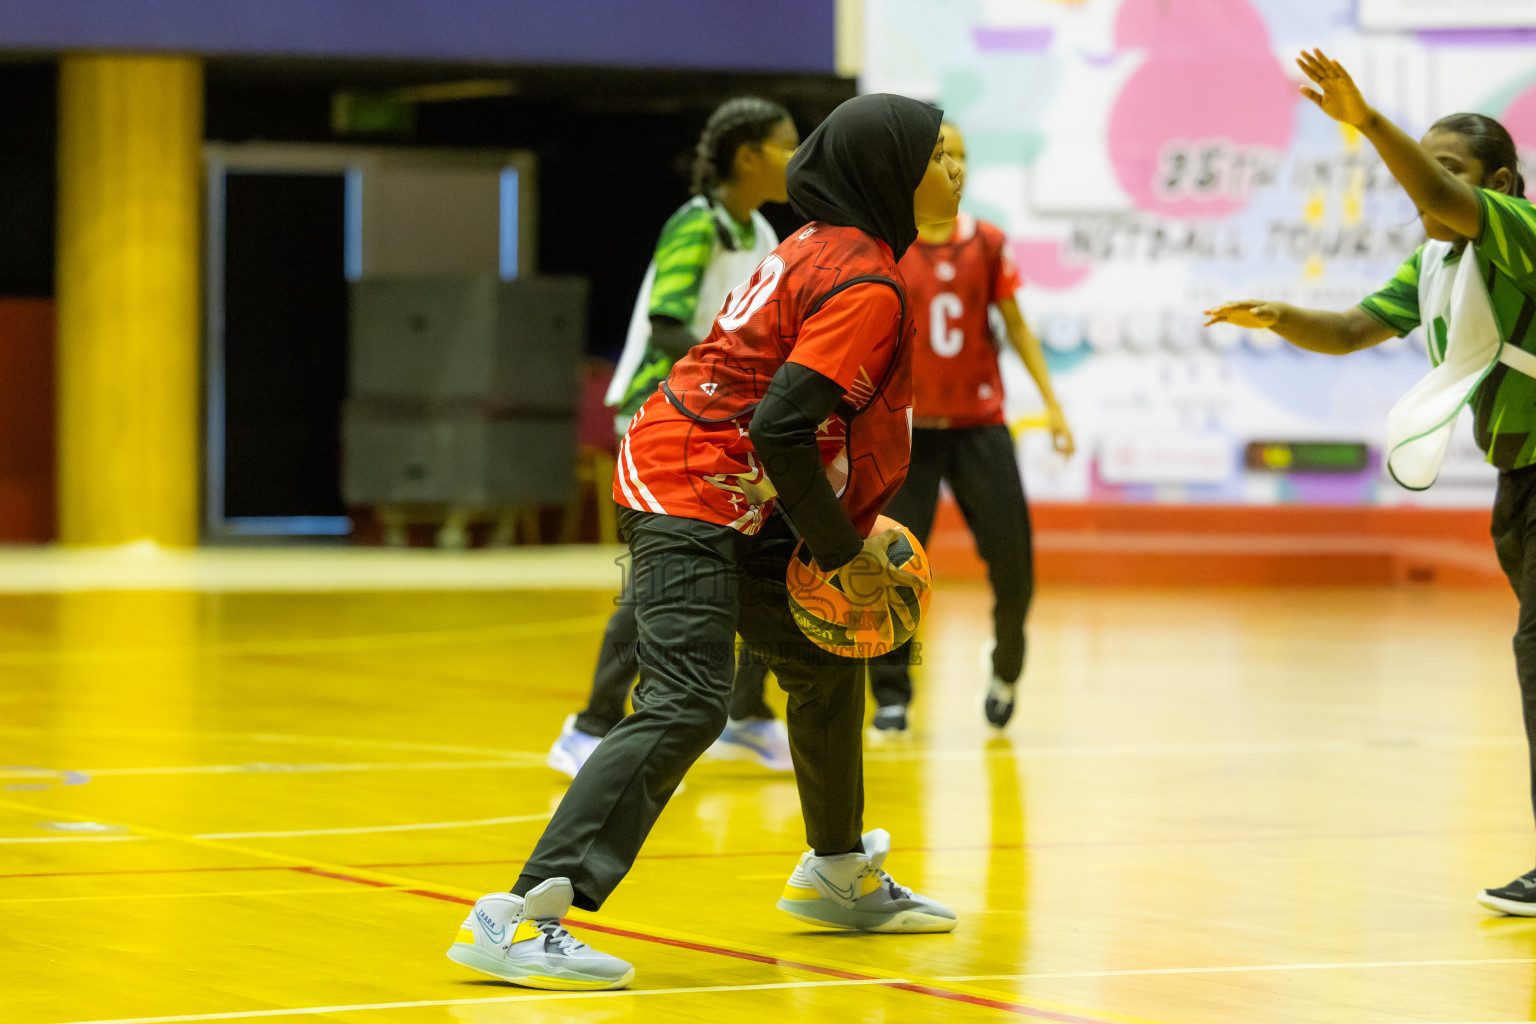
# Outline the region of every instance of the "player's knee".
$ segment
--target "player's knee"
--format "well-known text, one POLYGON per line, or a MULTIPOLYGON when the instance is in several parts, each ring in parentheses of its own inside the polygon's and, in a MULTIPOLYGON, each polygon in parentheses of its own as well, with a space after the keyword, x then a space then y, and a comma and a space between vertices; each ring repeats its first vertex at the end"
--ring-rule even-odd
POLYGON ((727 695, 720 695, 718 699, 712 697, 704 701, 691 718, 689 733, 691 742, 700 754, 718 739, 726 727, 728 720, 729 701, 727 695))

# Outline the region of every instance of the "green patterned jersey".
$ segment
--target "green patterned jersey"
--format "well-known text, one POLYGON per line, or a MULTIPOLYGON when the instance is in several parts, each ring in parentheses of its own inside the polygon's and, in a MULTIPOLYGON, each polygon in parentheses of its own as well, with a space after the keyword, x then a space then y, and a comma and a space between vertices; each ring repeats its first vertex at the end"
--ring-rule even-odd
MULTIPOLYGON (((1476 190, 1482 214, 1479 235, 1473 242, 1481 266, 1486 267, 1485 282, 1496 321, 1505 342, 1535 352, 1536 342, 1531 329, 1536 313, 1536 209, 1528 200, 1483 189, 1476 190)), ((1477 441, 1490 463, 1504 471, 1536 463, 1536 380, 1502 364, 1497 364, 1472 396, 1477 441)), ((1383 288, 1360 303, 1361 310, 1403 336, 1420 325, 1419 280, 1424 249, 1422 245, 1383 288)), ((1432 360, 1437 363, 1443 358, 1447 337, 1447 325, 1437 318, 1427 331, 1432 360)), ((1453 252, 1446 261, 1449 266, 1461 257, 1453 252)))
MULTIPOLYGON (((670 317, 691 328, 698 309, 701 285, 712 261, 723 246, 721 231, 730 231, 735 249, 751 249, 754 245, 755 228, 752 222, 741 225, 703 197, 694 197, 677 210, 664 225, 653 258, 655 272, 651 289, 648 315, 670 317)), ((649 345, 619 408, 622 414, 633 415, 670 371, 673 360, 657 348, 649 345)))

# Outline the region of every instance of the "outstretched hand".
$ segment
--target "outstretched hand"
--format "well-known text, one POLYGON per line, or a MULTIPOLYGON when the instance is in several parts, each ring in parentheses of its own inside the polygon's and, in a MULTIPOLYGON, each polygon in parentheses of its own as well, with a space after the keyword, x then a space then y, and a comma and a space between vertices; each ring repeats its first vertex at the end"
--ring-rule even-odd
POLYGON ((1303 85, 1300 92, 1331 118, 1358 128, 1369 120, 1373 112, 1349 74, 1338 62, 1328 58, 1319 48, 1309 52, 1303 51, 1297 59, 1298 66, 1317 89, 1303 85))
POLYGON ((1204 326, 1209 326, 1219 323, 1230 323, 1239 327, 1253 329, 1263 329, 1272 328, 1279 320, 1280 312, 1278 304, 1259 300, 1241 300, 1226 303, 1203 312, 1209 317, 1204 326))

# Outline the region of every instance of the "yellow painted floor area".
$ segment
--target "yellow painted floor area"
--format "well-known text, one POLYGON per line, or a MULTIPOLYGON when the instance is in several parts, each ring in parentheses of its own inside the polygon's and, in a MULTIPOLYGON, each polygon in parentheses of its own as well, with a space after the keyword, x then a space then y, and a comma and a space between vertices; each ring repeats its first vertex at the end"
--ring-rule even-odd
POLYGON ((1534 863, 1526 759, 1509 645, 1515 602, 1505 593, 1434 590, 1044 591, 1037 600, 1025 693, 1013 727, 999 737, 981 723, 978 654, 990 625, 985 589, 953 584, 936 594, 912 736, 868 749, 868 823, 893 833, 892 875, 956 908, 962 920, 952 935, 868 936, 813 932, 773 908, 803 844, 793 781, 741 763, 699 763, 629 877, 600 915, 575 915, 576 934, 638 966, 627 993, 541 994, 474 977, 443 957, 472 898, 508 884, 565 787, 542 759, 564 716, 581 704, 610 596, 597 590, 207 592, 138 590, 0 594, 0 1023, 329 1020, 359 1024, 671 1021, 952 1021, 1389 1024, 1536 1020, 1536 920, 1494 918, 1472 901, 1479 887, 1504 883, 1534 863))

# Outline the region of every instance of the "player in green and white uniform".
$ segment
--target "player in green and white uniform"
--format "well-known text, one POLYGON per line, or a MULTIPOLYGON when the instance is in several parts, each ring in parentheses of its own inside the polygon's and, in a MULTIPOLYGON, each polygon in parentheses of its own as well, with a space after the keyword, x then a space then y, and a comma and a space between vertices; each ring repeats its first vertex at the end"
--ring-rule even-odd
MULTIPOLYGON (((793 120, 781 105, 753 97, 741 97, 722 104, 710 117, 697 144, 692 198, 671 216, 664 227, 638 296, 621 360, 606 397, 616 409, 616 429, 622 436, 632 416, 666 378, 673 363, 706 335, 730 290, 748 278, 779 241, 757 209, 766 201, 786 202, 785 168, 799 141, 793 120)), ((574 777, 598 742, 625 715, 625 702, 637 675, 636 644, 639 638, 632 606, 622 600, 607 624, 587 708, 568 718, 547 759, 550 766, 574 777)), ((791 771, 787 733, 763 699, 766 668, 743 654, 733 689, 729 724, 711 752, 718 757, 753 759, 773 769, 791 771)))
MULTIPOLYGON (((1514 644, 1527 735, 1532 751, 1532 795, 1536 803, 1536 467, 1536 336, 1536 207, 1526 200, 1515 146, 1506 128, 1481 114, 1459 114, 1441 119, 1417 142, 1367 104, 1345 69, 1319 51, 1303 53, 1298 63, 1311 82, 1302 92, 1328 115, 1361 131, 1417 206, 1428 239, 1384 288, 1343 313, 1302 309, 1282 303, 1252 300, 1228 303, 1208 311, 1210 321, 1270 329, 1301 348, 1331 354, 1352 353, 1425 325, 1434 369, 1393 411, 1394 418, 1409 400, 1430 399, 1402 414, 1410 417, 1430 408, 1427 430, 1406 430, 1387 458, 1437 432, 1441 447, 1419 463, 1411 480, 1392 470, 1404 484, 1421 488, 1431 483, 1457 413, 1465 403, 1474 407, 1476 442, 1500 472, 1492 530, 1500 563, 1521 602, 1514 644), (1459 354, 1471 351, 1470 374, 1442 374, 1459 354)), ((1511 915, 1536 916, 1535 868, 1505 886, 1481 891, 1480 904, 1511 915)))
POLYGON ((750 276, 757 263, 778 244, 771 226, 754 208, 745 222, 739 221, 717 200, 697 194, 674 213, 664 226, 637 303, 625 352, 607 395, 608 404, 617 408, 616 429, 622 434, 632 416, 666 378, 673 364, 694 342, 708 334, 710 324, 731 287, 750 276))
MULTIPOLYGON (((1480 188, 1473 190, 1479 205, 1480 229, 1472 243, 1484 271, 1489 303, 1501 335, 1510 345, 1527 349, 1536 305, 1536 206, 1521 196, 1480 188)), ((1477 443, 1491 464, 1504 471, 1519 470, 1536 462, 1536 379, 1503 364, 1494 366, 1472 398, 1477 443)), ((1423 324, 1420 295, 1425 276, 1437 268, 1425 265, 1426 259, 1440 259, 1443 268, 1456 265, 1462 258, 1464 245, 1447 253, 1432 243, 1421 246, 1382 289, 1361 301, 1358 307, 1401 337, 1423 324)), ((1446 357, 1450 323, 1446 316, 1431 316, 1426 338, 1436 363, 1446 357)), ((1473 119, 1482 115, 1459 115, 1473 119)))

